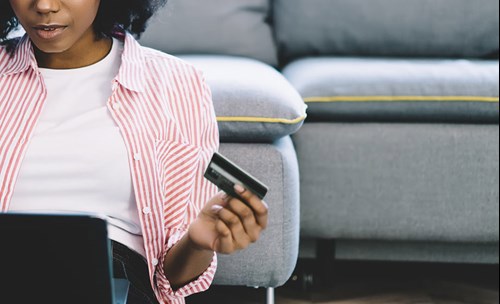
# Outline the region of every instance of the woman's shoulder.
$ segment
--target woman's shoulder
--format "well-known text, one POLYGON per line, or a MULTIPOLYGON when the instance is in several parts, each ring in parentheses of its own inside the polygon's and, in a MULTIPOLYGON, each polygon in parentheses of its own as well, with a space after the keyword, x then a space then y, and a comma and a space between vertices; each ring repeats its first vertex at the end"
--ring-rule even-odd
POLYGON ((167 53, 154 49, 146 47, 143 47, 144 54, 146 62, 151 66, 158 67, 167 68, 170 73, 179 74, 183 74, 182 76, 184 77, 189 76, 187 77, 203 78, 203 72, 197 67, 191 63, 186 61, 183 59, 167 53))
MULTIPOLYGON (((206 96, 207 92, 211 94, 207 83, 205 74, 200 68, 189 62, 181 58, 150 48, 143 48, 143 52, 146 64, 149 75, 148 79, 155 84, 160 84, 159 87, 170 91, 176 91, 179 96, 184 96, 194 103, 200 103, 204 106, 211 106, 211 98, 190 98, 193 96, 206 96)), ((187 101, 181 98, 177 100, 185 102, 187 101)))

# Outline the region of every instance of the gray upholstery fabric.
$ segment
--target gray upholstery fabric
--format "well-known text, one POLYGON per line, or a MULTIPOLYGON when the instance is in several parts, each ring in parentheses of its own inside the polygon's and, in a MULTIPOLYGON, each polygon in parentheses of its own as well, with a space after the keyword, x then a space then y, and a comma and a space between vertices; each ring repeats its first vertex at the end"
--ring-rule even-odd
MULTIPOLYGON (((499 243, 460 243, 426 242, 390 241, 364 240, 343 240, 330 240, 335 243, 334 258, 338 260, 355 260, 388 261, 415 262, 463 263, 499 264, 499 243)), ((314 259, 318 257, 318 241, 324 241, 322 240, 307 238, 301 238, 300 242, 299 259, 314 259)))
POLYGON ((493 0, 361 0, 274 0, 274 18, 276 34, 280 50, 287 59, 311 55, 342 55, 397 56, 480 57, 494 53, 498 56, 499 44, 499 0, 493 0))
POLYGON ((256 287, 277 287, 283 285, 290 277, 295 267, 298 256, 299 240, 299 222, 300 218, 299 197, 299 180, 297 159, 291 139, 286 137, 273 144, 222 144, 220 150, 222 154, 228 157, 250 173, 260 179, 270 187, 270 191, 265 200, 269 206, 269 224, 259 241, 245 250, 233 255, 219 255, 219 264, 214 283, 218 285, 244 285, 256 287))
POLYGON ((495 60, 425 60, 388 58, 384 59, 352 58, 325 58, 300 59, 284 69, 284 75, 308 102, 309 107, 308 112, 310 121, 373 121, 420 122, 499 123, 499 62, 495 60), (470 97, 493 98, 496 102, 474 101, 463 101, 470 97), (353 97, 368 97, 363 101, 348 101, 353 97), (404 101, 388 101, 395 97, 405 97, 404 101), (328 102, 320 102, 322 97, 333 98, 328 102), (382 101, 377 101, 377 97, 382 97, 382 101), (420 100, 412 96, 424 98, 420 100), (438 100, 444 97, 448 100, 438 100))
POLYGON ((270 142, 294 133, 301 127, 306 115, 306 106, 297 92, 281 74, 271 67, 256 60, 236 57, 220 56, 180 56, 184 60, 188 61, 204 72, 208 83, 212 91, 214 104, 219 123, 221 142, 270 142))
POLYGON ((489 243, 498 243, 499 237, 499 125, 395 124, 361 124, 307 123, 294 137, 301 171, 301 232, 303 237, 343 239, 422 241, 434 242, 489 243))
POLYGON ((208 1, 190 0, 169 0, 166 7, 159 12, 152 20, 147 30, 141 39, 141 44, 174 54, 220 54, 240 56, 254 58, 275 66, 277 65, 277 52, 271 28, 268 22, 270 11, 269 0, 212 0, 208 1))

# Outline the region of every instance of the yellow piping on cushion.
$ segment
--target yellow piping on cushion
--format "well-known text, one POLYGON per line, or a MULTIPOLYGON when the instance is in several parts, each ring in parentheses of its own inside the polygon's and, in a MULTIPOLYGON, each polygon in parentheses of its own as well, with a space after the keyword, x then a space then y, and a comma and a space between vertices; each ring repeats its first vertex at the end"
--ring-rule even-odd
POLYGON ((310 97, 303 99, 307 103, 317 103, 340 102, 386 102, 409 101, 438 101, 461 102, 476 102, 499 103, 499 98, 497 97, 464 96, 337 96, 335 97, 310 97))
POLYGON ((273 123, 292 124, 296 124, 301 122, 305 120, 307 116, 303 116, 296 119, 291 120, 278 118, 272 118, 250 117, 217 117, 217 121, 222 122, 240 122, 261 123, 273 123))

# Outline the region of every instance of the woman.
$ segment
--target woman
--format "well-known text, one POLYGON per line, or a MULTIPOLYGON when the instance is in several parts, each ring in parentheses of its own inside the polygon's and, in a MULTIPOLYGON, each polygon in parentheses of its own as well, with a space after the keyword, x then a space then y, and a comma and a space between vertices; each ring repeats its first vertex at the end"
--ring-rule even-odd
POLYGON ((216 269, 216 253, 230 254, 256 241, 267 224, 268 205, 238 185, 236 190, 248 204, 221 193, 202 176, 219 143, 218 132, 210 91, 201 73, 190 65, 172 56, 139 46, 131 34, 140 35, 145 29, 147 20, 165 1, 141 0, 10 0, 0 3, 0 158, 0 207, 2 212, 44 212, 101 213, 109 218, 109 233, 113 243, 115 276, 127 278, 132 284, 128 303, 183 303, 186 296, 209 289, 216 269), (18 40, 7 40, 7 35, 17 27, 20 22, 27 34, 18 40))

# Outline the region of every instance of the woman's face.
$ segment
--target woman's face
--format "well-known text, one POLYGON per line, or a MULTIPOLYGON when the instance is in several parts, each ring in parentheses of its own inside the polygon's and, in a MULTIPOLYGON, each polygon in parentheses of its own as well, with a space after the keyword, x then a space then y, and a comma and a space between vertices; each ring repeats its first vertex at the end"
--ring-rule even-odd
POLYGON ((48 54, 62 53, 71 49, 78 45, 80 49, 85 49, 86 43, 91 44, 95 41, 95 34, 92 26, 97 14, 101 0, 9 0, 12 8, 18 19, 37 48, 42 52, 48 54))

